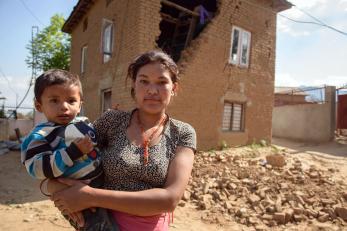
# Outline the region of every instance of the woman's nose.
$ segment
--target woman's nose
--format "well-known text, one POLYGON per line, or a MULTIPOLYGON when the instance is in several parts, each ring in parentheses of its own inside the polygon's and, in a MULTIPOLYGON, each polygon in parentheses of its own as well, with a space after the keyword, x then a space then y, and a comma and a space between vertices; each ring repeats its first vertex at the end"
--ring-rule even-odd
POLYGON ((147 92, 150 94, 154 94, 158 93, 158 89, 156 85, 157 84, 149 84, 148 87, 147 92))

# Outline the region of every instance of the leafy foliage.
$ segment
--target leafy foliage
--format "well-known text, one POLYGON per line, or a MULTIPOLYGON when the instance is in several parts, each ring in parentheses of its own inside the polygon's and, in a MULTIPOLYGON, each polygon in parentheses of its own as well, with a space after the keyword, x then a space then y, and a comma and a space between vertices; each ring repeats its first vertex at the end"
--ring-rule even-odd
POLYGON ((52 15, 50 25, 38 33, 33 40, 31 40, 27 47, 30 52, 30 54, 26 60, 27 65, 31 68, 33 67, 39 70, 45 71, 53 68, 57 68, 67 70, 69 69, 70 57, 70 47, 71 39, 69 35, 61 31, 61 29, 65 21, 63 16, 57 14, 53 16, 52 15))

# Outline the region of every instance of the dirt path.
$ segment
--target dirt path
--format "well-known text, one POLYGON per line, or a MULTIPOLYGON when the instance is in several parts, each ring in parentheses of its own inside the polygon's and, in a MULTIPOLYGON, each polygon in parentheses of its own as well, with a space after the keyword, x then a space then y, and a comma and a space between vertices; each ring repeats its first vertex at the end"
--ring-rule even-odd
MULTIPOLYGON (((0 231, 15 231, 19 230, 26 231, 32 230, 39 231, 73 230, 60 214, 58 210, 54 207, 52 202, 38 192, 38 183, 27 175, 24 168, 20 163, 20 152, 11 152, 0 156, 0 183, 1 187, 0 194, 0 215, 1 219, 0 226, 0 231)), ((314 165, 321 169, 337 169, 335 177, 346 182, 347 172, 347 145, 343 144, 330 143, 318 145, 314 145, 290 142, 285 140, 274 139, 274 144, 281 148, 285 147, 287 151, 301 160, 303 164, 314 165)), ((215 224, 209 224, 201 220, 202 211, 196 210, 192 204, 187 203, 184 207, 178 207, 175 212, 174 222, 171 226, 170 230, 181 231, 199 231, 218 230, 222 231, 229 230, 255 230, 232 222, 223 225, 215 224)), ((297 225, 289 227, 285 230, 302 230, 303 226, 307 230, 339 230, 324 223, 315 223, 308 226, 297 225)))

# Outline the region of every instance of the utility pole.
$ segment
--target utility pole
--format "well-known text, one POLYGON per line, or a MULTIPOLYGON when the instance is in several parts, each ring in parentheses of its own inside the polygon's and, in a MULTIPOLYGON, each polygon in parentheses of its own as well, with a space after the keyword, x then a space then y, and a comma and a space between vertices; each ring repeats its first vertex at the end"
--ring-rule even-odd
POLYGON ((32 36, 31 34, 32 40, 32 50, 31 48, 32 54, 32 58, 33 62, 32 69, 31 85, 34 84, 34 80, 36 79, 38 69, 37 66, 37 48, 35 42, 34 44, 34 40, 38 34, 39 28, 38 26, 32 26, 32 36))
MULTIPOLYGON (((39 27, 37 26, 32 26, 32 58, 33 62, 32 69, 32 74, 30 84, 31 87, 35 82, 37 75, 38 68, 37 65, 37 48, 35 42, 34 44, 34 39, 35 39, 39 31, 39 27)), ((36 111, 34 106, 33 113, 33 126, 35 126, 35 119, 36 111)))

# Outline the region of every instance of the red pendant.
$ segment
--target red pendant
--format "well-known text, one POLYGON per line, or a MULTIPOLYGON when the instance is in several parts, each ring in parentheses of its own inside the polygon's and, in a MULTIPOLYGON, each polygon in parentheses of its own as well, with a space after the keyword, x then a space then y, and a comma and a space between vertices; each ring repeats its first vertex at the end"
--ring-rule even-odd
POLYGON ((147 165, 148 164, 149 150, 148 144, 147 143, 145 147, 144 145, 144 165, 147 165))

